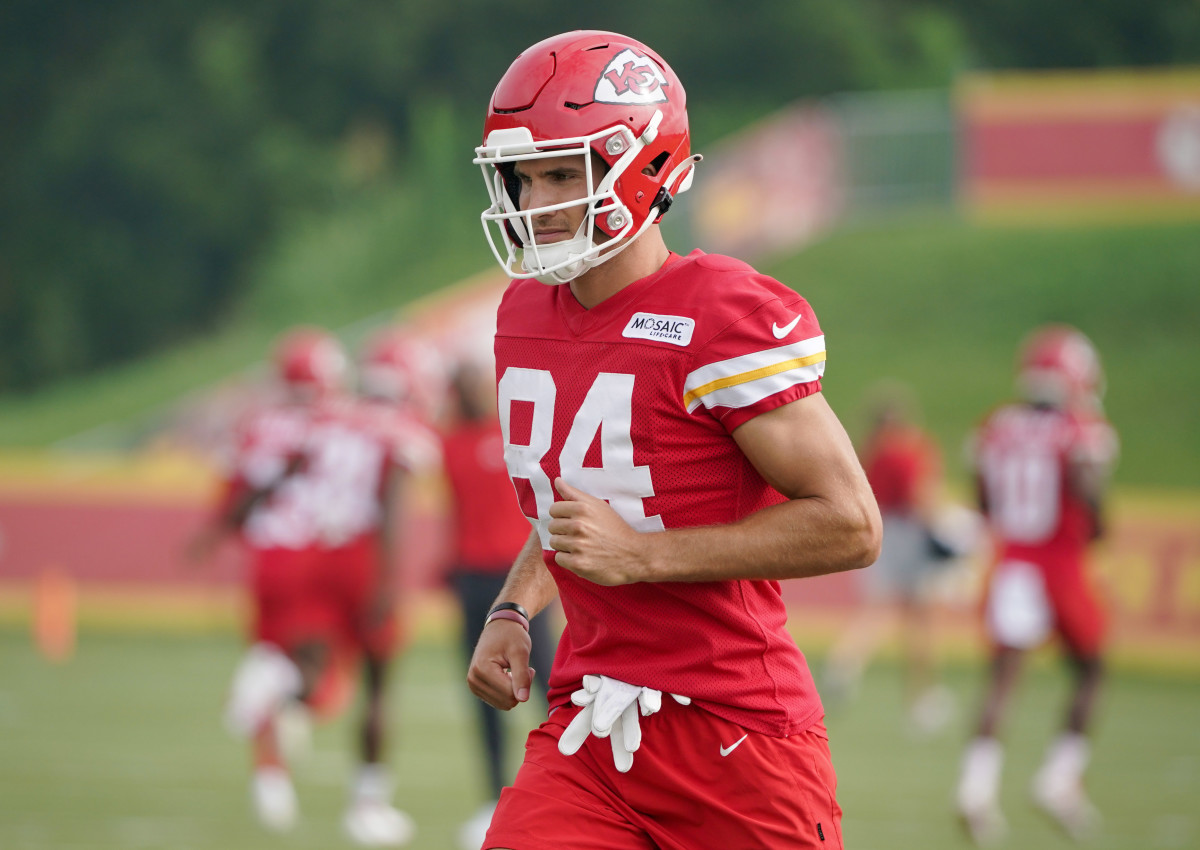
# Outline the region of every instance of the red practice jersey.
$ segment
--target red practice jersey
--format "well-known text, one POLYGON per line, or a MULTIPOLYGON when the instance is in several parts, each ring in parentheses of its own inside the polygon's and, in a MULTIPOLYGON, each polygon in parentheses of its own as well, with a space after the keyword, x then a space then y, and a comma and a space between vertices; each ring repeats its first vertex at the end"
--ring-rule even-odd
POLYGON ((1032 563, 1047 571, 1078 569, 1094 532, 1092 510, 1068 487, 1071 464, 1084 463, 1109 467, 1116 460, 1117 438, 1109 423, 1097 414, 1037 407, 1026 404, 1011 404, 994 411, 981 426, 975 438, 974 461, 987 502, 988 521, 997 545, 997 560, 1032 563))
POLYGON ((661 270, 630 285, 588 311, 578 305, 568 286, 548 287, 532 280, 511 283, 499 308, 496 342, 499 405, 507 465, 523 510, 541 537, 546 564, 556 581, 567 622, 550 681, 552 704, 563 704, 585 674, 600 674, 692 698, 695 704, 751 730, 780 737, 806 729, 823 714, 807 663, 786 630, 786 611, 777 582, 744 580, 701 583, 640 583, 617 587, 600 587, 558 567, 548 541, 549 508, 556 497, 551 482, 558 476, 610 505, 631 527, 644 532, 731 522, 786 499, 766 483, 734 443, 733 430, 755 416, 820 390, 826 345, 813 311, 797 293, 738 261, 697 251, 684 258, 673 254, 661 270))
POLYGON ((306 462, 303 482, 320 543, 329 547, 342 546, 360 537, 378 532, 384 520, 382 496, 388 475, 394 470, 409 473, 427 470, 437 465, 440 449, 436 435, 419 420, 394 404, 369 400, 345 402, 327 405, 314 416, 305 444, 306 462))
POLYGON ((504 442, 499 420, 490 419, 486 421, 461 423, 443 435, 444 468, 453 496, 454 555, 455 565, 477 571, 507 573, 530 533, 529 523, 518 507, 504 461, 504 442))
POLYGON ((251 490, 265 491, 265 496, 254 505, 242 528, 243 541, 253 549, 304 549, 318 542, 298 473, 304 466, 305 444, 313 414, 312 408, 307 405, 281 403, 254 409, 239 422, 226 466, 226 505, 251 490))
POLYGON ((927 483, 940 475, 940 457, 936 446, 917 429, 910 427, 885 427, 871 440, 863 454, 863 467, 881 512, 896 514, 913 514, 919 507, 920 493, 927 483))

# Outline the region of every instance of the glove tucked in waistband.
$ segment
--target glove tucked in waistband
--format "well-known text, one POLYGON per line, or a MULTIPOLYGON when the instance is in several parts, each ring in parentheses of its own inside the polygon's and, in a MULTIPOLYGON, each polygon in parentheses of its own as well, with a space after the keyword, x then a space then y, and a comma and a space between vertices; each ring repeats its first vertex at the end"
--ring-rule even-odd
MULTIPOLYGON (((628 772, 632 766, 634 752, 640 747, 641 735, 639 716, 648 716, 661 710, 663 692, 651 688, 634 685, 605 676, 584 675, 583 687, 572 694, 571 701, 583 709, 564 730, 558 742, 558 750, 565 755, 572 755, 580 749, 590 733, 599 738, 610 738, 615 766, 619 772, 628 772)), ((691 698, 670 694, 681 706, 690 704, 691 698)))

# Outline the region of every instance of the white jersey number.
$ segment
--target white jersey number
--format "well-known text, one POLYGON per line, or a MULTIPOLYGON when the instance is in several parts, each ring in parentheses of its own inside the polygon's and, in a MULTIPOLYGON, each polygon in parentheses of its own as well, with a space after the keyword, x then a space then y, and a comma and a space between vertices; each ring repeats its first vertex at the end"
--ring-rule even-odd
MULTIPOLYGON (((649 466, 635 466, 631 433, 634 378, 633 374, 599 373, 575 415, 559 456, 560 475, 569 483, 597 498, 606 499, 617 514, 638 531, 656 531, 665 528, 659 515, 646 516, 642 499, 655 495, 649 466), (602 466, 584 466, 585 455, 599 432, 602 466)), ((538 517, 530 519, 538 533, 543 549, 549 550, 549 509, 554 500, 553 485, 540 463, 551 447, 557 392, 553 377, 548 371, 512 367, 506 370, 498 385, 498 400, 504 444, 504 457, 511 478, 528 480, 534 495, 538 517), (511 412, 514 401, 532 403, 532 424, 528 445, 514 445, 511 438, 511 412)))
POLYGON ((983 452, 982 461, 989 511, 993 524, 1003 536, 1014 542, 1032 544, 1040 543, 1053 534, 1059 522, 1061 485, 1058 462, 1054 454, 1037 446, 1023 447, 1008 446, 983 452))
POLYGON ((336 547, 377 526, 381 518, 378 495, 383 467, 383 452, 379 445, 351 428, 336 424, 324 424, 310 429, 303 447, 306 460, 304 467, 283 479, 273 491, 268 501, 252 513, 246 527, 246 535, 258 547, 278 546, 296 549, 320 543, 336 547))
POLYGON ((379 495, 384 464, 384 450, 378 442, 345 425, 330 423, 313 429, 309 443, 309 466, 304 476, 310 492, 312 520, 324 543, 334 546, 343 545, 355 537, 378 526, 382 518, 379 495))

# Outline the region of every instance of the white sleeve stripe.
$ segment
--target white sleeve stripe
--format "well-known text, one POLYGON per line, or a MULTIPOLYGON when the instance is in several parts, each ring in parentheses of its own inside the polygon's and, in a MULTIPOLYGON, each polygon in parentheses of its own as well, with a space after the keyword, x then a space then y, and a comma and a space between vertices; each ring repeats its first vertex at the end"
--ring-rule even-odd
POLYGON ((684 389, 685 393, 692 393, 704 386, 719 380, 740 375, 777 364, 811 356, 825 350, 824 335, 773 348, 759 350, 724 360, 709 363, 689 373, 685 379, 684 389))
POLYGON ((748 406, 796 384, 812 382, 820 378, 824 371, 826 352, 821 351, 803 358, 798 358, 730 377, 710 382, 687 393, 684 397, 685 407, 689 413, 702 403, 708 408, 718 407, 739 408, 748 406))

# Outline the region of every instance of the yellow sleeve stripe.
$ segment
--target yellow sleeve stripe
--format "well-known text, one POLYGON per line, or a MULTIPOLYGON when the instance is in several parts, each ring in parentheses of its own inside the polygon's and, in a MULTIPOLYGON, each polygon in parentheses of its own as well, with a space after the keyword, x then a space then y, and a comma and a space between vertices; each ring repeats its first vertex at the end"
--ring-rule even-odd
POLYGON ((753 370, 717 379, 695 388, 686 393, 684 397, 684 406, 690 410, 703 397, 719 390, 755 381, 784 372, 806 367, 825 360, 827 352, 823 350, 811 355, 779 362, 753 370))

